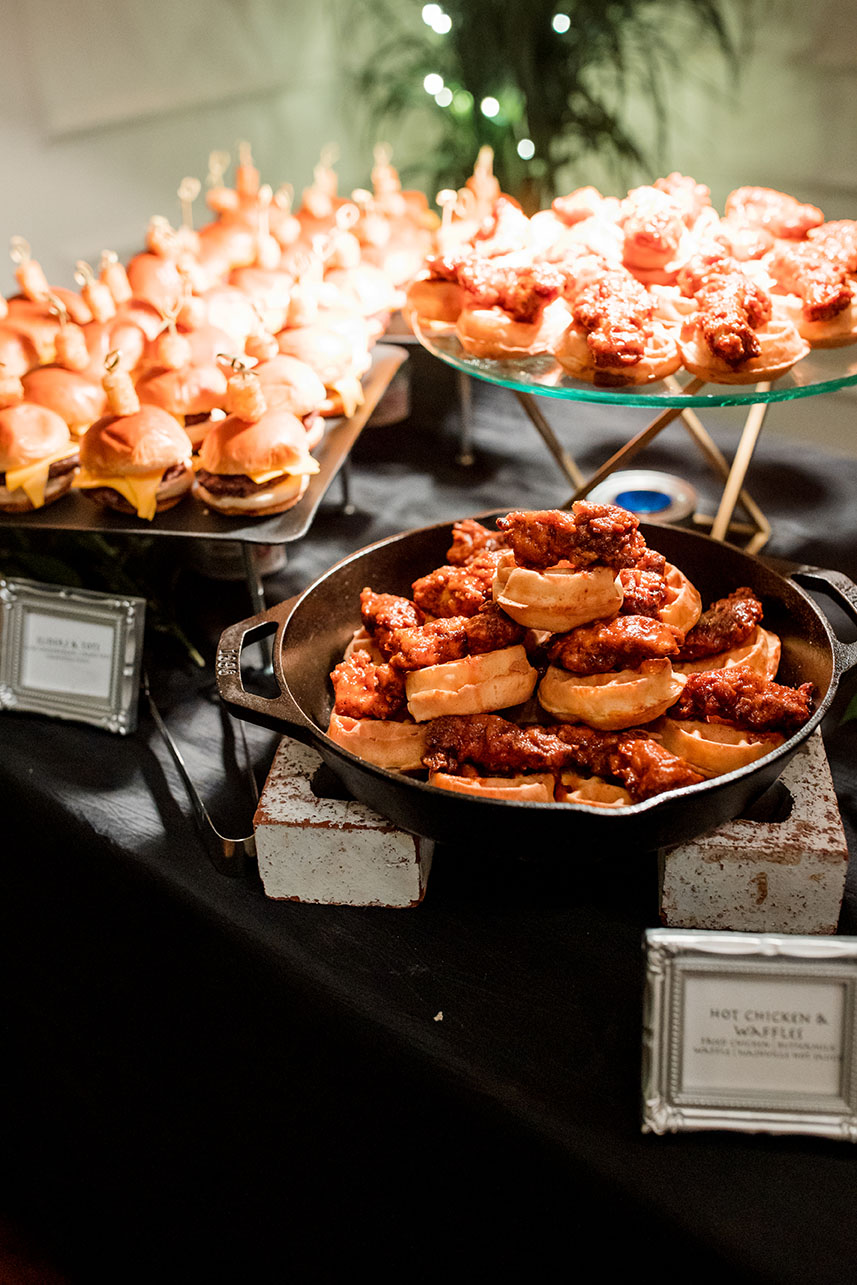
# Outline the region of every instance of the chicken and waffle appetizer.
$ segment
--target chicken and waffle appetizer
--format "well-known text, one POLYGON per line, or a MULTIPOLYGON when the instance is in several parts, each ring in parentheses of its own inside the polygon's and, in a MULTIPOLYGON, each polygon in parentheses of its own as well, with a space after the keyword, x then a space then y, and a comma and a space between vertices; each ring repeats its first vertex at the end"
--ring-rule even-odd
POLYGON ((775 681, 781 651, 778 636, 762 627, 764 603, 744 585, 702 610, 700 594, 685 575, 644 542, 636 516, 614 506, 578 501, 570 511, 513 511, 497 520, 495 531, 470 518, 454 525, 446 563, 413 581, 409 597, 366 586, 360 596, 361 625, 331 675, 335 698, 328 733, 338 744, 378 766, 427 775, 429 784, 485 798, 623 807, 739 767, 770 752, 807 721, 812 711, 812 685, 791 688, 775 681), (507 596, 511 571, 562 584, 548 614, 507 596), (593 596, 588 576, 612 585, 611 595, 593 596))

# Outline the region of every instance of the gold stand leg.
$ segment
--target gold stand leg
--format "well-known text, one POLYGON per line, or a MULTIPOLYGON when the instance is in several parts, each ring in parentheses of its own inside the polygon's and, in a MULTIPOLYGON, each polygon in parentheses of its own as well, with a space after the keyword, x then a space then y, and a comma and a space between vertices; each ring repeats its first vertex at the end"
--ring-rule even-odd
POLYGON ((568 481, 577 489, 584 484, 584 478, 573 457, 562 447, 548 422, 541 411, 532 395, 515 389, 515 394, 526 413, 537 430, 568 481))

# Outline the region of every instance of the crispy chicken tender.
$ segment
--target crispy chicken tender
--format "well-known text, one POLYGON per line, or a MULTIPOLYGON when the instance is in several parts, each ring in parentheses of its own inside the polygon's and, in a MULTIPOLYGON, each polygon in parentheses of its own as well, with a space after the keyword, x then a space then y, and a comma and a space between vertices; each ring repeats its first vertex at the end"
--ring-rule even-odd
POLYGON ((560 510, 536 511, 513 511, 497 521, 519 566, 541 569, 565 563, 579 570, 599 561, 617 570, 625 567, 638 567, 663 572, 665 560, 660 554, 648 549, 639 530, 639 521, 631 513, 618 507, 582 500, 574 503, 571 512, 560 510))
POLYGON ((391 639, 391 644, 395 649, 391 656, 391 664, 398 670, 409 671, 506 648, 520 643, 526 631, 493 602, 485 602, 479 611, 470 616, 461 615, 436 619, 422 626, 398 630, 391 639))
POLYGON ((830 259, 816 243, 800 243, 777 252, 768 259, 768 271, 779 287, 802 298, 802 314, 808 322, 830 321, 849 306, 853 298, 853 291, 848 281, 846 269, 830 259))
POLYGON ((398 629, 421 626, 425 619, 424 613, 410 600, 397 595, 383 593, 379 594, 367 587, 362 590, 360 598, 362 623, 384 656, 389 657, 391 637, 398 629))
POLYGON ((500 532, 490 530, 474 519, 467 519, 454 523, 452 532, 453 542, 446 554, 448 563, 456 565, 465 565, 477 559, 481 561, 488 555, 499 554, 505 547, 505 536, 500 532))
POLYGON ((826 222, 808 232, 808 237, 812 244, 820 248, 826 257, 849 274, 857 273, 857 221, 845 219, 826 222))
POLYGON ((727 217, 763 227, 777 237, 800 240, 812 229, 822 224, 824 216, 818 207, 800 202, 792 196, 769 188, 745 186, 734 190, 726 197, 725 212, 727 217))
POLYGON ((548 265, 502 266, 475 259, 462 263, 458 272, 458 280, 466 293, 466 306, 480 308, 499 307, 518 322, 536 323, 548 304, 559 298, 563 288, 563 279, 560 273, 548 265))
POLYGON ((764 678, 748 666, 735 666, 726 669, 705 671, 690 674, 678 700, 668 713, 671 718, 697 720, 719 723, 756 732, 776 731, 791 734, 810 718, 813 684, 806 683, 797 688, 788 687, 764 678))
POLYGON ((664 576, 654 571, 635 568, 623 568, 619 573, 619 580, 624 596, 620 610, 622 614, 637 616, 657 617, 659 612, 667 602, 669 587, 664 576))
POLYGON ((412 586, 414 602, 424 613, 437 617, 472 616, 491 598, 494 564, 490 561, 484 563, 477 561, 466 567, 453 565, 443 566, 414 582, 412 586))
POLYGON ((667 176, 658 178, 653 182, 653 187, 669 196, 682 211, 682 216, 686 226, 691 227, 703 210, 711 207, 710 189, 706 185, 698 183, 693 177, 683 175, 679 172, 674 171, 667 176))
POLYGON ((573 322, 587 332, 587 343, 596 366, 615 365, 632 365, 642 360, 652 334, 653 300, 644 287, 627 272, 620 270, 609 270, 597 280, 574 292, 571 308, 573 322))
POLYGON ((432 771, 459 772, 468 764, 501 773, 528 771, 559 771, 572 767, 585 767, 600 776, 613 777, 621 782, 636 801, 704 780, 687 763, 671 754, 644 731, 636 729, 620 732, 599 732, 589 728, 565 725, 551 729, 537 725, 519 726, 499 716, 490 714, 466 717, 446 716, 434 720, 428 725, 424 764, 432 771))
POLYGON ((336 666, 331 675, 335 696, 335 712, 340 715, 355 718, 392 719, 406 710, 406 696, 403 676, 388 664, 375 665, 365 651, 355 651, 347 659, 336 666))
POLYGON ((697 660, 729 650, 745 642, 763 618, 763 606, 752 590, 745 586, 737 589, 727 596, 712 603, 707 611, 701 615, 696 625, 688 631, 680 650, 678 660, 682 662, 697 660))
POLYGON ((682 293, 695 299, 698 309, 696 323, 707 346, 712 353, 734 368, 761 354, 761 345, 755 331, 770 320, 772 313, 771 298, 741 271, 738 263, 729 256, 714 253, 696 256, 679 272, 678 283, 682 293))
POLYGON ((684 636, 682 631, 672 626, 641 615, 620 615, 611 620, 601 620, 554 637, 547 649, 548 660, 572 674, 583 675, 606 673, 614 669, 638 669, 644 660, 675 657, 684 636))

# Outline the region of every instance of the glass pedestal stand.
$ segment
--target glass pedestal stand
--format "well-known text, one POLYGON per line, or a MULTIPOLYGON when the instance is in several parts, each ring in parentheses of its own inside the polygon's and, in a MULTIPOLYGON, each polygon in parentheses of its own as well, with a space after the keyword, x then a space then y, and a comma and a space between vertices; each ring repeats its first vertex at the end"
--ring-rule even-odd
POLYGON ((411 321, 419 342, 431 353, 457 370, 462 413, 462 437, 458 462, 465 465, 473 462, 473 425, 470 376, 511 389, 574 492, 563 507, 589 494, 603 479, 627 464, 673 422, 679 419, 722 487, 715 516, 694 513, 694 523, 710 528, 711 537, 725 542, 727 536, 744 537, 746 552, 755 553, 765 545, 771 534, 771 525, 744 485, 769 404, 822 394, 857 383, 857 346, 815 349, 775 383, 739 384, 713 384, 681 374, 650 385, 602 388, 570 378, 549 353, 516 361, 473 358, 463 350, 453 330, 441 334, 422 330, 416 318, 411 321), (562 400, 649 408, 657 413, 650 422, 587 478, 571 455, 563 446, 540 406, 544 397, 562 400), (726 458, 695 413, 699 407, 747 406, 747 415, 731 462, 726 458), (735 520, 735 510, 740 504, 747 521, 735 520))

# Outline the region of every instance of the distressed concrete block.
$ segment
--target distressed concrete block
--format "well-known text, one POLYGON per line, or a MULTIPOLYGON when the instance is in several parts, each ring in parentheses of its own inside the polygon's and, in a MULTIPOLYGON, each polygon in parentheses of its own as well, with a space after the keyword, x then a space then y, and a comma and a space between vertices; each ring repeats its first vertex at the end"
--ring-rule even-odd
POLYGON ((660 862, 660 919, 665 926, 734 931, 831 934, 836 931, 844 890, 849 853, 821 735, 817 730, 790 762, 779 779, 792 797, 791 811, 782 821, 735 820, 687 844, 664 850, 660 862))
POLYGON ((319 797, 312 785, 319 768, 325 771, 321 757, 313 750, 287 738, 280 744, 260 798, 253 824, 260 874, 267 897, 308 903, 401 908, 416 906, 424 896, 433 854, 433 843, 400 830, 366 806, 349 798, 319 797))

